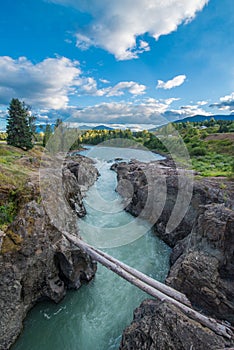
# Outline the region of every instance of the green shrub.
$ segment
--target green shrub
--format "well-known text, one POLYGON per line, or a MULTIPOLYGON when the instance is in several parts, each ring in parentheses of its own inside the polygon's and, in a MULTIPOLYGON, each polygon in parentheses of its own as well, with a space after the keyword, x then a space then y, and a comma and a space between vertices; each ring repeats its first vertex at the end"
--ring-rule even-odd
POLYGON ((193 156, 205 156, 206 154, 207 153, 205 148, 198 147, 194 147, 190 152, 190 155, 193 156))
POLYGON ((6 205, 4 205, 0 206, 0 227, 5 224, 7 223, 7 224, 12 222, 14 218, 16 211, 16 206, 14 202, 10 202, 6 205))

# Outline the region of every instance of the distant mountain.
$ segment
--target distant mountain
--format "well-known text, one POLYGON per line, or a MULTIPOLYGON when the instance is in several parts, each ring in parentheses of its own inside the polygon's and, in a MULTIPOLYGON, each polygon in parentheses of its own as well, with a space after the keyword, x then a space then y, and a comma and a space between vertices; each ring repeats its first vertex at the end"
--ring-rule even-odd
MULTIPOLYGON (((103 125, 99 125, 95 127, 94 127, 87 125, 84 124, 79 126, 78 129, 83 130, 114 130, 113 128, 103 125)), ((36 133, 45 132, 46 126, 46 124, 39 124, 41 125, 36 125, 36 133)), ((50 124, 52 129, 53 131, 55 127, 55 124, 50 124)))
POLYGON ((92 128, 92 130, 115 130, 113 128, 103 125, 99 125, 97 126, 92 128))
POLYGON ((159 125, 158 125, 153 128, 148 129, 149 132, 153 132, 158 130, 160 128, 168 124, 169 123, 173 123, 175 121, 170 121, 172 122, 168 121, 168 123, 167 123, 159 125))
POLYGON ((82 125, 78 127, 78 129, 83 130, 88 130, 92 129, 90 126, 86 125, 82 125))
POLYGON ((187 122, 202 122, 206 120, 211 120, 209 119, 214 118, 216 120, 234 120, 234 115, 232 114, 228 115, 218 115, 208 116, 200 115, 196 115, 192 117, 186 117, 186 118, 174 121, 173 121, 174 123, 187 122))

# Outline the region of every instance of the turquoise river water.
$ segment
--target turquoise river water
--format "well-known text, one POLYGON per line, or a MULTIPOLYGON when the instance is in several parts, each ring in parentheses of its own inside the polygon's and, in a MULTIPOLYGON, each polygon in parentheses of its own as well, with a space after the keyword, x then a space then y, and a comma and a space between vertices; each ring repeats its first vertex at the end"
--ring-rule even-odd
MULTIPOLYGON (((51 302, 41 302, 33 308, 26 318, 23 331, 12 349, 18 350, 116 350, 119 346, 123 330, 132 320, 134 310, 148 295, 99 264, 95 278, 88 284, 83 286, 77 291, 69 291, 63 301, 57 305, 51 302)), ((79 224, 81 236, 88 242, 100 247, 106 252, 133 267, 160 281, 165 280, 169 267, 169 259, 170 249, 152 233, 151 229, 147 223, 143 222, 139 225, 138 221, 123 210, 122 201, 115 189, 117 183, 115 172, 110 170, 111 163, 117 156, 127 160, 132 158, 144 161, 154 160, 161 157, 146 151, 98 147, 88 149, 84 154, 94 159, 101 175, 95 185, 90 188, 85 199, 87 214, 85 218, 79 220, 79 224), (116 229, 121 236, 121 232, 129 233, 129 241, 123 240, 116 241, 116 229)))

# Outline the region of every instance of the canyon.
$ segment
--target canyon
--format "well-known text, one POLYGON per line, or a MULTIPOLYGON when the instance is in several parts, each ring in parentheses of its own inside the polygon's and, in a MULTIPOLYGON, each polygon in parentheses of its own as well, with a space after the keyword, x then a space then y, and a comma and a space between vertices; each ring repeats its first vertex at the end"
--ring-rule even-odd
MULTIPOLYGON (((190 176, 189 172, 176 168, 171 159, 147 164, 133 160, 129 163, 116 163, 111 168, 117 172, 118 182, 117 190, 127 203, 126 210, 136 216, 141 216, 152 222, 155 234, 167 243, 172 249, 170 260, 171 267, 165 283, 184 293, 192 303, 195 308, 210 316, 234 325, 234 303, 233 255, 234 247, 234 213, 233 182, 224 179, 204 178, 195 178, 193 184, 192 197, 186 213, 182 220, 171 232, 167 230, 167 225, 176 203, 178 192, 178 177, 181 177, 180 181, 185 187, 181 189, 185 191, 187 183, 185 178, 190 176), (167 184, 165 204, 154 223, 154 217, 157 207, 154 203, 154 211, 146 210, 149 195, 155 187, 159 189, 164 180, 167 184), (149 178, 149 168, 151 174, 149 178)), ((147 300, 135 311, 133 323, 125 330, 120 349, 156 349, 190 349, 191 345, 198 349, 210 348, 217 349, 226 347, 225 340, 216 335, 209 332, 204 336, 205 329, 184 316, 167 303, 160 303, 156 301, 147 300)))
MULTIPOLYGON (((168 230, 168 223, 176 203, 180 184, 185 196, 188 188, 190 173, 176 167, 172 160, 153 161, 146 163, 135 160, 124 162, 120 160, 111 166, 112 170, 116 171, 118 183, 116 189, 123 199, 125 210, 134 216, 148 221, 152 226, 155 234, 173 249, 170 258, 170 270, 165 283, 186 294, 194 308, 209 316, 233 325, 234 304, 233 257, 234 244, 233 183, 225 179, 195 178, 192 184, 191 200, 185 198, 189 203, 186 213, 172 230, 168 230)), ((91 159, 78 155, 65 159, 62 170, 62 193, 57 197, 59 178, 58 171, 46 163, 46 174, 42 170, 40 181, 34 172, 27 182, 27 197, 21 204, 17 216, 4 232, 0 231, 0 296, 1 318, 0 322, 1 338, 0 349, 9 349, 22 330, 23 321, 30 309, 39 301, 48 299, 58 303, 63 299, 68 289, 79 289, 81 285, 94 277, 97 268, 96 263, 85 253, 73 245, 62 235, 59 224, 65 230, 74 233, 80 231, 76 220, 87 215, 83 199, 87 191, 97 180, 99 173, 91 159), (47 185, 41 195, 40 187, 47 185)), ((120 349, 174 349, 221 349, 233 347, 233 337, 227 339, 209 330, 186 316, 170 303, 147 299, 135 310, 132 324, 127 327, 123 333, 120 349)))

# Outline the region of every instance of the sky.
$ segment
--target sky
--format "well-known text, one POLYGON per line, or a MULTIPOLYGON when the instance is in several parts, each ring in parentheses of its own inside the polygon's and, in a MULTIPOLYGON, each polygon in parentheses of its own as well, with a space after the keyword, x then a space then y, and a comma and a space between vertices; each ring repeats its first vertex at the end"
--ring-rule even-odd
POLYGON ((67 0, 10 0, 1 2, 0 15, 0 128, 4 123, 11 98, 18 98, 30 106, 39 123, 52 122, 58 118, 84 124, 90 123, 107 124, 144 124, 150 126, 198 114, 206 115, 234 113, 234 0, 67 0))

